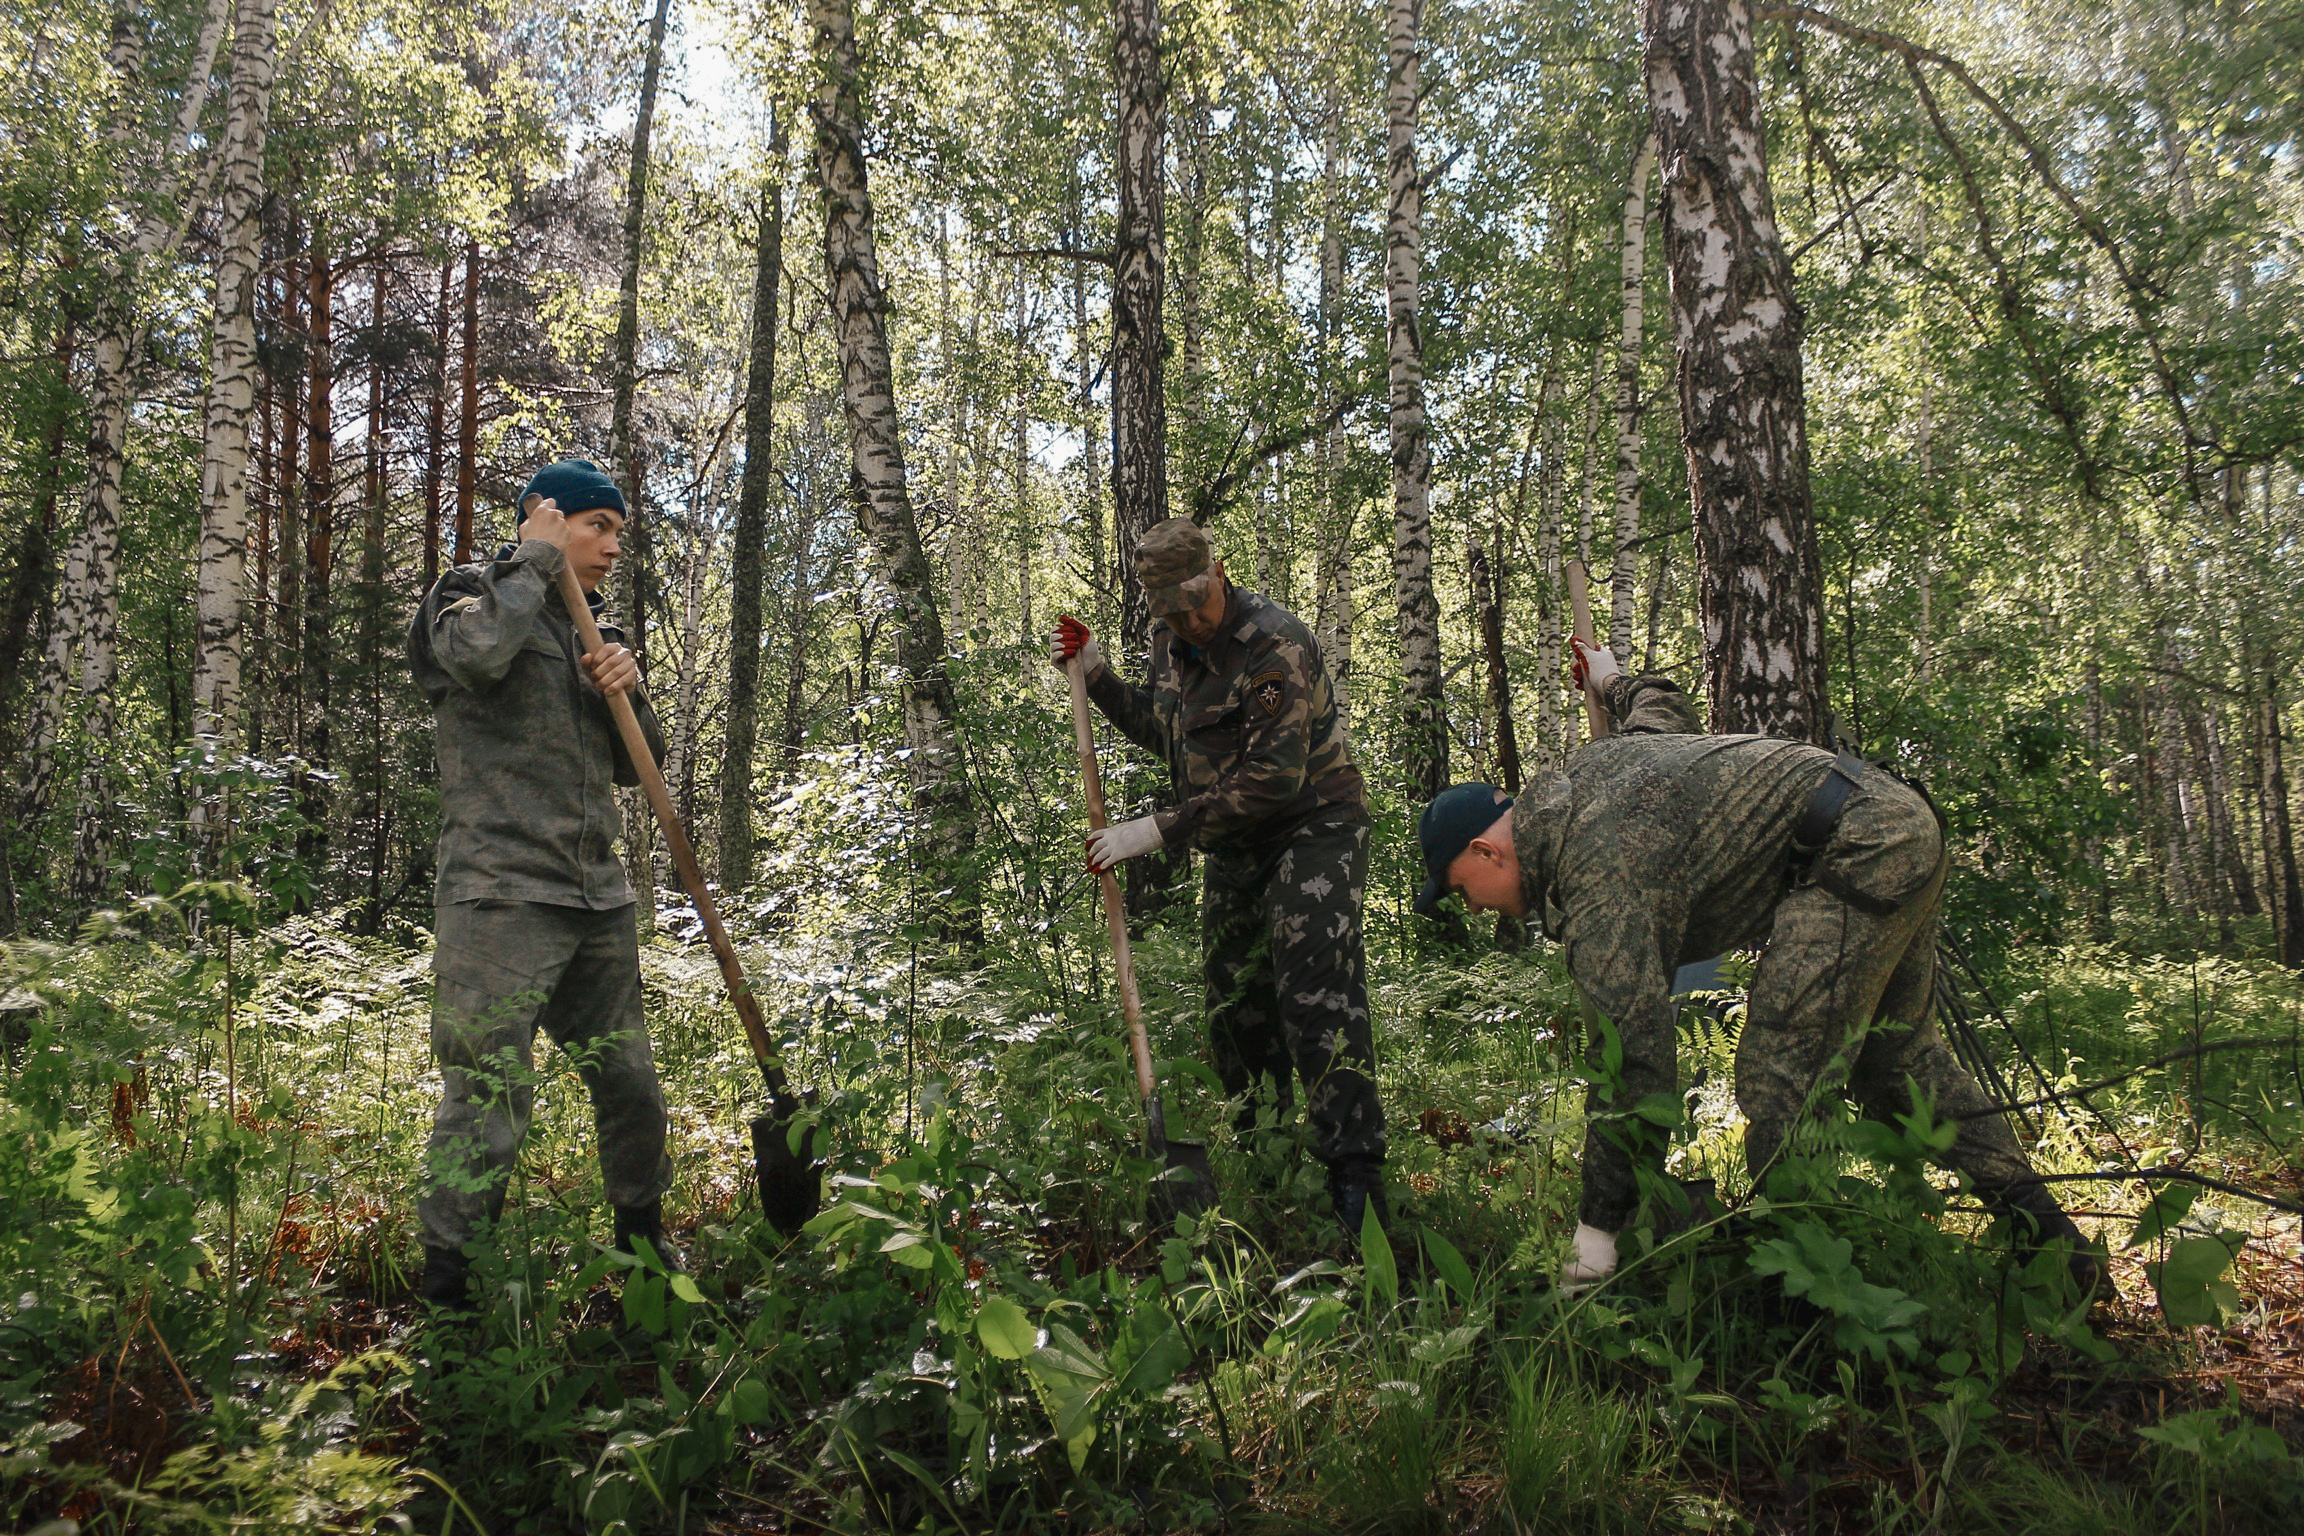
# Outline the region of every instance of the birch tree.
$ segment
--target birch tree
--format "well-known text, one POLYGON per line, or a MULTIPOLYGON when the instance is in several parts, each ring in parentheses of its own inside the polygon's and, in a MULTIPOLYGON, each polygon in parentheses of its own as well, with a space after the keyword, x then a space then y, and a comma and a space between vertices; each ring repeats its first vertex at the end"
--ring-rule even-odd
POLYGON ((1620 667, 1631 667, 1642 480, 1641 453, 1644 410, 1641 370, 1644 334, 1646 191, 1656 161, 1658 141, 1653 129, 1644 136, 1632 164, 1623 205, 1620 246, 1620 324, 1616 363, 1615 422, 1615 536, 1611 575, 1610 647, 1620 667))
POLYGON ((1659 147, 1665 250, 1670 277, 1683 440, 1700 556, 1699 607, 1713 730, 1822 740, 1827 716, 1821 575, 1811 503, 1801 355, 1802 320, 1768 185, 1748 0, 1645 0, 1647 96, 1659 147))
POLYGON ((894 619, 897 665, 902 678, 904 739, 915 810, 929 826, 932 854, 941 870, 957 870, 973 850, 973 832, 957 758, 953 688, 945 666, 945 635, 909 492, 885 326, 887 306, 875 244, 874 215, 862 145, 862 93, 851 0, 809 0, 815 57, 821 78, 809 107, 815 130, 814 163, 824 208, 824 242, 828 296, 841 373, 841 395, 851 443, 853 498, 873 582, 894 619))
POLYGON ((255 351, 254 283, 260 250, 265 144, 269 117, 275 42, 274 0, 238 0, 223 162, 223 195, 209 387, 204 426, 198 583, 198 644, 193 693, 195 731, 228 744, 236 737, 239 714, 248 485, 248 425, 254 397, 255 351))
POLYGON ((1424 397, 1419 295, 1422 235, 1422 190, 1418 158, 1419 64, 1422 0, 1387 0, 1389 209, 1386 240, 1387 342, 1389 369, 1389 432, 1394 504, 1394 593, 1406 691, 1403 754, 1409 786, 1424 798, 1438 793, 1447 783, 1447 735, 1442 709, 1437 602, 1431 578, 1430 449, 1424 397))
POLYGON ((1167 420, 1164 387, 1164 299, 1166 259, 1164 193, 1167 104, 1161 53, 1163 22, 1159 0, 1114 0, 1114 55, 1118 105, 1117 146, 1117 216, 1113 252, 1111 403, 1114 447, 1111 471, 1122 594, 1121 649, 1131 658, 1144 654, 1151 618, 1133 560, 1136 540, 1168 514, 1167 420))

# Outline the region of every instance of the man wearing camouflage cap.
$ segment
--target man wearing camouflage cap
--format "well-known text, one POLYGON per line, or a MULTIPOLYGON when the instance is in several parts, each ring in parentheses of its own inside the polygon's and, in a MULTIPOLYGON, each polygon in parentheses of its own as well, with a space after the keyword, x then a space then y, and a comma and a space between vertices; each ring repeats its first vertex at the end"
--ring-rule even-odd
POLYGON ((1616 1267, 1616 1239, 1640 1205, 1640 1174, 1662 1175, 1665 1125, 1677 1117, 1675 967, 1706 956, 1764 945, 1736 1055, 1734 1092, 1747 1121, 1744 1152, 1756 1186, 1784 1153, 1795 1126, 1842 1091, 1877 1121, 1911 1115, 1913 1084, 1957 1133, 1942 1158, 2035 1243, 2065 1241, 2078 1286, 2092 1290, 2102 1275, 2080 1232, 2032 1168, 1997 1108, 1953 1055, 1933 1020, 1937 927, 1948 864, 1939 817, 1914 788, 1850 755, 1759 735, 1703 735, 1691 701, 1665 677, 1623 675, 1609 654, 1578 643, 1577 674, 1616 727, 1514 803, 1487 785, 1458 785, 1432 800, 1418 826, 1428 871, 1421 911, 1455 891, 1473 908, 1533 918, 1564 948, 1568 967, 1590 1005, 1617 1033, 1620 1069, 1596 1076, 1588 1096, 1580 1224, 1561 1280, 1570 1287, 1592 1284, 1616 1267))
POLYGON ((1265 597, 1230 584, 1202 529, 1187 518, 1171 518, 1149 529, 1134 549, 1136 570, 1155 618, 1144 685, 1128 683, 1110 668, 1085 626, 1067 614, 1058 619, 1050 659, 1060 668, 1078 654, 1091 698, 1127 737, 1167 762, 1179 803, 1154 814, 1115 824, 1089 838, 1088 863, 1095 872, 1161 847, 1195 846, 1204 853, 1203 960, 1211 1054, 1226 1092, 1242 1099, 1241 1127, 1252 1128, 1259 1080, 1268 1079, 1283 1116, 1302 1078, 1316 1155, 1326 1164, 1333 1210, 1348 1234, 1358 1234, 1369 1197, 1380 1191, 1385 1125, 1375 1089, 1361 914, 1371 828, 1361 776, 1350 758, 1343 721, 1320 647, 1302 623, 1265 597))

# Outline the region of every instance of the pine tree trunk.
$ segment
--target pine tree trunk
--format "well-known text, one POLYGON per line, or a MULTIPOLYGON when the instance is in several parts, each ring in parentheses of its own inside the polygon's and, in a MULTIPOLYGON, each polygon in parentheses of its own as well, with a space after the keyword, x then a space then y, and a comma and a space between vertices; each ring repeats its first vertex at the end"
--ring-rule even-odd
MULTIPOLYGON (((1321 496, 1315 549, 1316 635, 1328 667, 1340 717, 1349 723, 1356 599, 1352 568, 1357 506, 1345 486, 1346 442, 1340 419, 1323 434, 1319 459, 1321 496)), ((1327 96, 1322 126, 1320 285, 1319 294, 1320 353, 1324 397, 1333 395, 1341 383, 1344 212, 1342 195, 1344 110, 1341 67, 1332 59, 1326 72, 1327 96)))
POLYGON ((389 862, 391 821, 387 791, 384 695, 384 580, 387 504, 384 413, 384 347, 387 265, 379 260, 374 268, 367 366, 369 388, 362 496, 363 517, 357 607, 358 675, 366 695, 362 702, 367 777, 368 889, 359 917, 362 932, 374 933, 382 921, 384 882, 389 862))
POLYGON ((1389 206, 1386 247, 1389 379, 1389 432, 1394 508, 1394 595, 1404 677, 1403 759, 1411 791, 1423 799, 1438 793, 1448 783, 1446 726, 1443 711, 1437 604, 1431 579, 1430 448, 1425 409, 1419 307, 1422 211, 1418 147, 1420 29, 1423 0, 1387 0, 1389 206))
POLYGON ((1165 267, 1164 190, 1167 107, 1161 53, 1163 20, 1160 0, 1114 0, 1115 62, 1118 102, 1117 160, 1118 206, 1114 245, 1112 390, 1114 527, 1122 592, 1121 652, 1131 665, 1146 652, 1151 618, 1134 564, 1134 546, 1145 532, 1168 515, 1167 426, 1163 376, 1165 267))
POLYGON ((478 557, 474 542, 478 420, 478 346, 479 246, 474 238, 466 246, 460 357, 460 394, 453 558, 455 565, 467 564, 478 557))
POLYGON ((1642 486, 1641 445, 1645 405, 1641 391, 1644 330, 1645 262, 1647 218, 1646 193, 1657 155, 1657 137, 1652 129, 1643 139, 1629 173, 1621 226, 1620 253, 1620 327, 1616 361, 1615 546, 1611 570, 1610 648, 1620 666, 1631 666, 1642 486))
POLYGON ((335 481, 333 455, 333 310, 335 270, 325 242, 316 229, 310 251, 307 278, 308 355, 305 435, 302 674, 299 700, 302 752, 312 771, 302 776, 302 809, 309 828, 298 840, 305 863, 316 873, 322 869, 329 840, 329 797, 326 772, 332 764, 333 689, 332 608, 335 481))
POLYGON ((2268 882, 2278 889, 2276 941, 2279 960, 2289 967, 2304 969, 2304 882, 2300 882, 2283 748, 2282 722, 2273 649, 2268 642, 2262 649, 2260 720, 2265 766, 2264 814, 2266 822, 2265 837, 2269 867, 2268 882))
POLYGON ((1647 92, 1661 155, 1665 250, 1670 276, 1683 433, 1700 558, 1699 601, 1713 729, 1821 741, 1828 710, 1820 568, 1811 504, 1801 364, 1801 317, 1766 175, 1748 0, 1645 0, 1647 92))
POLYGON ((441 527, 442 501, 445 482, 447 364, 451 321, 452 263, 442 264, 433 333, 435 349, 428 405, 424 483, 425 526, 423 534, 424 590, 428 592, 440 575, 442 550, 441 527))
POLYGON ((718 810, 719 878, 724 889, 741 892, 754 878, 752 807, 756 752, 767 508, 774 477, 773 442, 778 297, 782 286, 784 132, 780 125, 771 128, 770 158, 775 172, 764 191, 756 244, 756 267, 745 406, 745 462, 734 526, 731 574, 729 684, 718 810))
POLYGON ((292 363, 277 387, 280 435, 276 474, 279 515, 273 649, 279 741, 288 754, 300 756, 303 751, 302 667, 303 561, 304 531, 302 474, 304 389, 310 357, 309 337, 302 310, 307 287, 302 276, 302 232, 291 208, 284 245, 287 253, 282 263, 281 331, 288 339, 292 363))
MULTIPOLYGON (((904 736, 916 815, 925 830, 929 858, 938 875, 967 889, 974 834, 958 760, 953 688, 945 668, 945 636, 907 485, 885 326, 887 301, 877 264, 873 212, 862 145, 862 102, 851 0, 809 0, 815 57, 822 76, 810 109, 815 127, 815 168, 824 206, 826 275, 852 453, 852 491, 870 577, 895 624, 896 660, 902 678, 904 736)), ((949 917, 947 931, 973 939, 982 920, 970 893, 949 917)))
POLYGON ((209 388, 204 426, 198 582, 198 635, 193 694, 194 730, 229 747, 239 736, 248 490, 248 430, 256 372, 255 285, 264 198, 264 166, 274 62, 274 0, 238 0, 223 156, 223 191, 209 388))
POLYGON ((1479 629, 1486 670, 1489 708, 1494 722, 1495 766, 1498 785, 1511 795, 1518 796, 1523 780, 1513 712, 1510 680, 1498 592, 1505 582, 1504 538, 1500 529, 1496 536, 1497 549, 1492 573, 1489 554, 1476 538, 1467 545, 1467 560, 1473 610, 1479 629))
MULTIPOLYGON (((632 136, 624 214, 618 321, 612 349, 612 396, 609 473, 619 481, 632 514, 640 513, 641 481, 633 462, 635 434, 633 419, 637 384, 638 293, 651 140, 670 0, 657 0, 649 30, 641 89, 632 136)), ((619 607, 632 617, 640 613, 637 561, 627 564, 627 598, 619 607)))

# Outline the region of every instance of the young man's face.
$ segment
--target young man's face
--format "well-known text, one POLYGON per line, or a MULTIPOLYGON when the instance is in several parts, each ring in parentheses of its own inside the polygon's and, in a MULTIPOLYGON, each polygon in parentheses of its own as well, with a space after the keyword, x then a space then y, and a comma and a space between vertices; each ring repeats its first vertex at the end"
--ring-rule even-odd
POLYGON ((620 537, 625 521, 624 516, 611 507, 586 509, 567 518, 571 536, 566 552, 567 560, 584 592, 591 593, 605 580, 620 554, 620 537))
POLYGON ((1463 897, 1473 912, 1498 911, 1523 919, 1527 913, 1508 812, 1484 832, 1473 839, 1448 867, 1447 878, 1450 887, 1463 897))
POLYGON ((1215 637, 1222 622, 1228 601, 1228 584, 1225 578, 1223 562, 1214 561, 1212 567, 1217 577, 1208 595, 1197 608, 1160 616, 1170 629, 1186 642, 1196 647, 1204 646, 1215 637))

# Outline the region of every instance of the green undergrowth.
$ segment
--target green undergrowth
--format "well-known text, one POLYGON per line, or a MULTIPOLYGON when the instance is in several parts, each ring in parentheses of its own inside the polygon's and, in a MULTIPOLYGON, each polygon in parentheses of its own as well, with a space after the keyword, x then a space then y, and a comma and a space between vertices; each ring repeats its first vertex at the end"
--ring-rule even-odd
MULTIPOLYGON (((2034 1259, 1925 1160, 1949 1132, 1925 1112, 1891 1128, 1827 1118, 1763 1190, 1746 1186, 1731 1088, 1741 973, 1684 1015, 1682 1096, 1641 1110, 1671 1152, 1614 1280, 1573 1299, 1549 1285, 1573 1222, 1583 1089, 1574 991, 1545 952, 1388 955, 1375 1001, 1393 1143, 1391 1227, 1339 1234, 1299 1131, 1269 1107, 1242 1133, 1201 1065, 1189 925, 1153 927, 1137 954, 1171 1123, 1208 1137, 1224 1204, 1170 1232, 1148 1228, 1140 1114, 1088 905, 1066 891, 1032 963, 915 969, 923 937, 900 929, 869 942, 760 917, 747 955, 832 1149, 825 1210, 798 1234, 768 1229, 747 1190, 745 1126, 761 1095, 707 955, 669 920, 644 961, 680 1176, 671 1204, 691 1274, 607 1251, 584 1095, 564 1059, 538 1062, 536 1122, 499 1229, 482 1248, 482 1315, 467 1326, 427 1323, 411 1304, 412 1200, 432 1098, 421 934, 358 938, 318 920, 264 920, 254 892, 196 884, 63 944, 10 949, 0 1198, 0 1507, 20 1528, 64 1518, 89 1531, 154 1530, 1515 1531, 1756 1530, 2203 1532, 2291 1529, 2303 1485, 2292 1426, 2214 1378, 2230 1342, 2296 1324, 2296 1223, 2180 1180, 2074 1185, 2114 1261, 2123 1297, 2089 1314, 2053 1254, 2034 1259), (1718 1203, 1690 1210, 1680 1180, 1713 1179, 1718 1203)), ((2067 1090, 2196 1045, 2293 1028, 2296 982, 2266 967, 2164 964, 2090 952, 2040 957, 1999 989, 2031 1052, 2067 1090)), ((2175 1164, 2274 1189, 2296 1178, 2297 1080, 2276 1050, 2154 1068, 2040 1124, 2035 1153, 2049 1172, 2175 1164)), ((2021 1092, 2032 1080, 1994 1023, 1982 1035, 2021 1092)))

